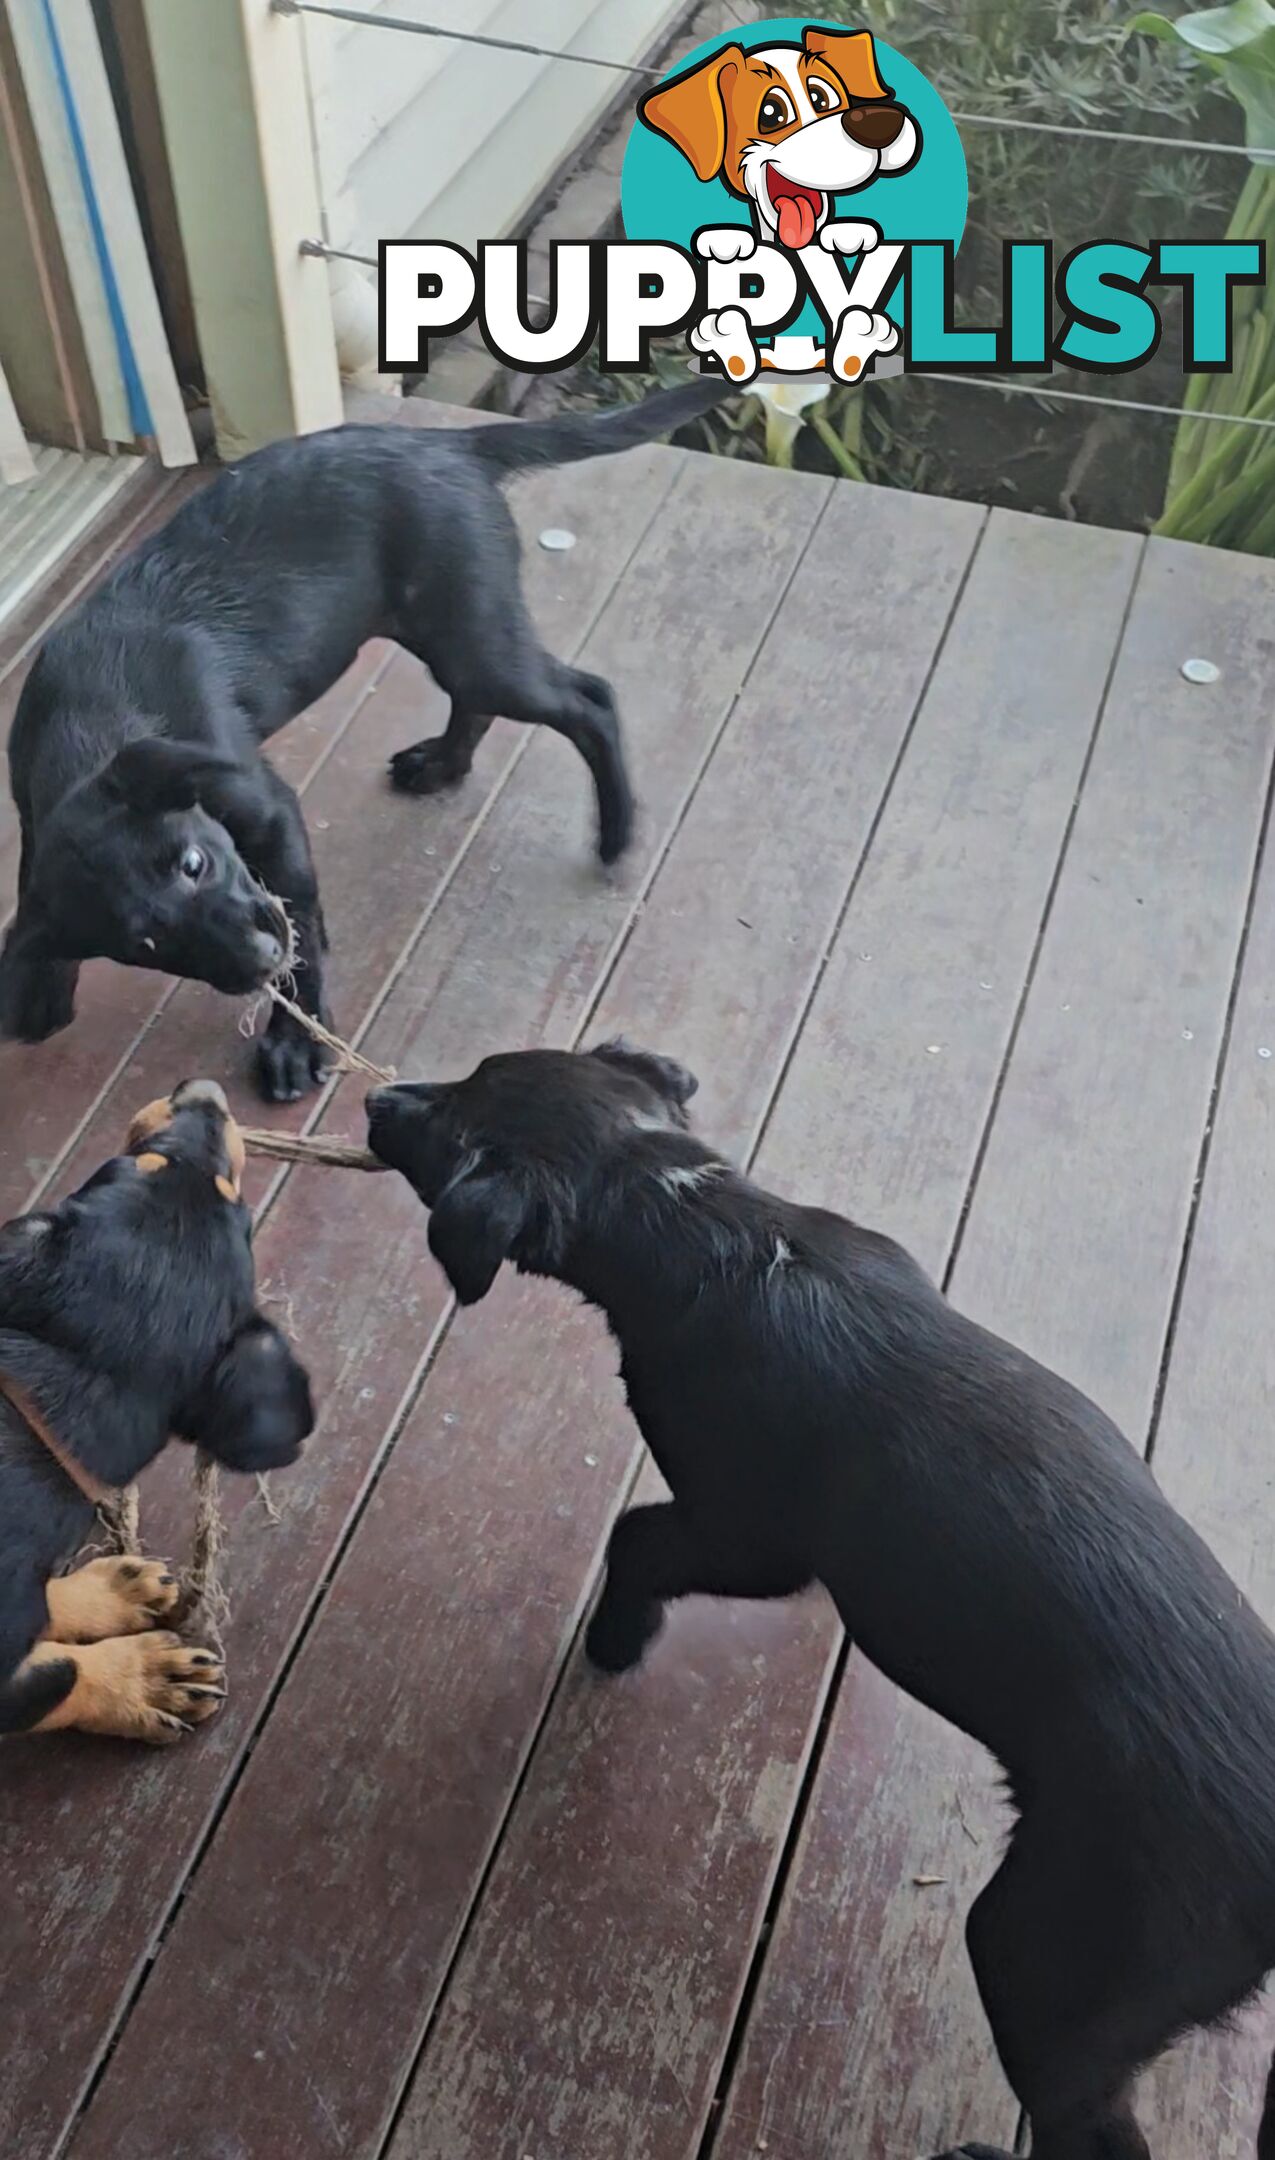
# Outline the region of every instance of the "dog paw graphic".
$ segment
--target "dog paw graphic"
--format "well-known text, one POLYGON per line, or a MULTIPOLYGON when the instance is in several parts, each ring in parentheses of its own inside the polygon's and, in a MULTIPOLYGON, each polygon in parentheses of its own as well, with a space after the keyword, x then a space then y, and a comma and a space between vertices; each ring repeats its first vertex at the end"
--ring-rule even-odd
POLYGON ((704 317, 689 333, 689 341, 695 350, 716 357, 730 381, 741 386, 753 379, 759 371, 760 361, 747 316, 741 308, 727 308, 704 317))
POLYGON ((850 220, 826 224, 819 235, 819 245, 829 252, 847 255, 861 254, 873 250, 880 244, 882 236, 879 226, 866 222, 850 220))
POLYGON ((756 252, 757 243, 755 234, 745 226, 728 226, 723 228, 709 228, 698 233, 695 242, 697 252, 703 259, 724 264, 746 260, 756 252))
POLYGON ((839 325, 832 357, 832 370, 839 379, 853 383, 862 377, 869 361, 876 355, 893 351, 899 343, 899 329, 885 314, 852 307, 847 310, 839 325))

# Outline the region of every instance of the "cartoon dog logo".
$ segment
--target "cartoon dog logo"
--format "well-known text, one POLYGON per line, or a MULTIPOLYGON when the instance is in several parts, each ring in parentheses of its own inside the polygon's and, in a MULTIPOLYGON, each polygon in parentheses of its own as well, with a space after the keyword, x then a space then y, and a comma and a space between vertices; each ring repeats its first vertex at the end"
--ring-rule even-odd
MULTIPOLYGON (((806 26, 800 45, 777 44, 746 50, 732 43, 641 98, 637 111, 646 125, 676 145, 702 182, 717 179, 752 207, 753 231, 735 225, 705 228, 696 237, 696 248, 709 261, 746 261, 762 242, 796 254, 829 326, 828 350, 813 361, 851 382, 858 379, 874 354, 895 350, 900 334, 887 315, 853 304, 837 255, 863 255, 879 245, 882 235, 874 223, 833 219, 833 198, 863 189, 880 176, 898 176, 914 167, 922 150, 921 129, 880 77, 873 35, 806 26)), ((696 349, 713 355, 740 384, 774 361, 759 352, 742 307, 706 315, 689 335, 696 349)))

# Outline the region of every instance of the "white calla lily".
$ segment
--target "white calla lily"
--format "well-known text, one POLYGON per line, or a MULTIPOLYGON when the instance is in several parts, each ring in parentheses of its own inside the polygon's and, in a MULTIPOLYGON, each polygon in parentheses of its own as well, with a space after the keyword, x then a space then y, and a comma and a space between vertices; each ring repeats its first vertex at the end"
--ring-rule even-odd
POLYGON ((828 379, 780 379, 756 382, 751 391, 764 405, 768 463, 775 465, 790 466, 795 442, 809 408, 828 397, 832 385, 828 379))

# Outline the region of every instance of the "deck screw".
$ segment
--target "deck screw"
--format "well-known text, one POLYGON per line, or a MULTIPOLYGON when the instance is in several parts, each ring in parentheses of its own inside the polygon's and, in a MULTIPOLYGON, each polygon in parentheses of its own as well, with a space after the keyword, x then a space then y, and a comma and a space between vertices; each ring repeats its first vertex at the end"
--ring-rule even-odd
POLYGON ((1186 660, 1181 669, 1182 676, 1191 683, 1201 685, 1213 684, 1220 680, 1221 670, 1217 664, 1203 657, 1193 657, 1186 660))
POLYGON ((1269 1060, 1273 1054, 1269 1047, 1261 1047, 1258 1051, 1259 1057, 1265 1060, 1269 1060))

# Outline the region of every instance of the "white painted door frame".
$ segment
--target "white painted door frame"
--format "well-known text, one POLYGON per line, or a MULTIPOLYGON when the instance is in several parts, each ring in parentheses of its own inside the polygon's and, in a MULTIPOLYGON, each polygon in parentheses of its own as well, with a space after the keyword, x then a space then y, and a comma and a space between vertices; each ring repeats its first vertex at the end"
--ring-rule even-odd
POLYGON ((145 0, 146 19, 190 284, 219 452, 229 460, 276 438, 340 423, 342 400, 327 269, 323 260, 302 255, 301 243, 322 233, 301 20, 271 11, 270 0, 145 0))

